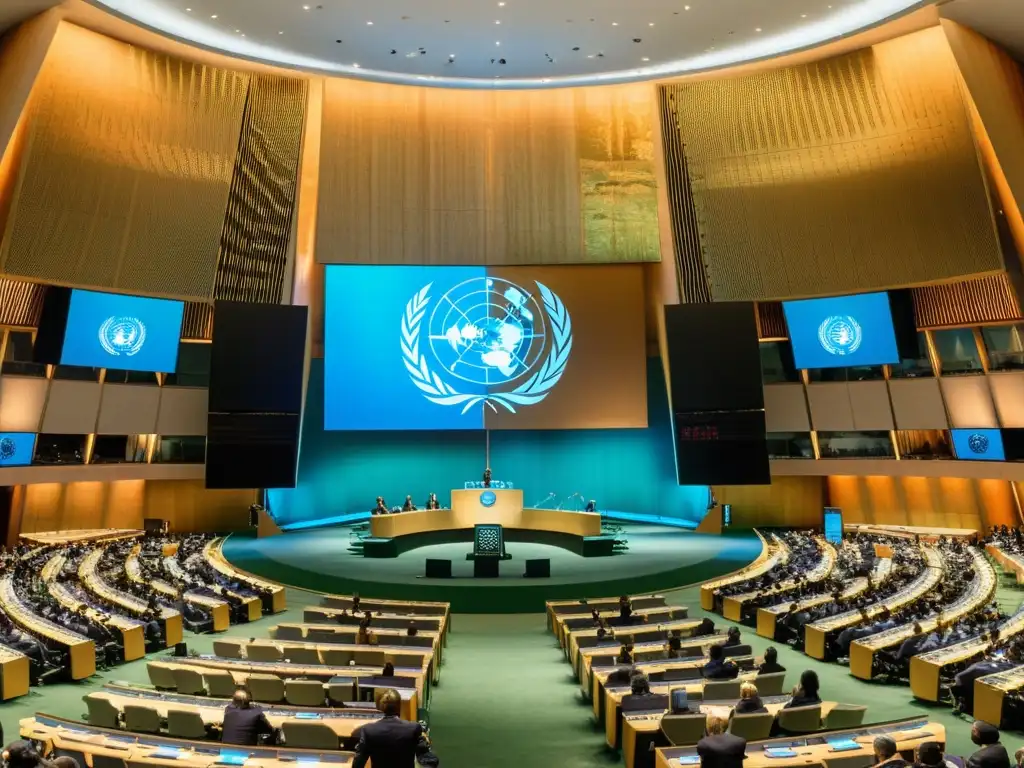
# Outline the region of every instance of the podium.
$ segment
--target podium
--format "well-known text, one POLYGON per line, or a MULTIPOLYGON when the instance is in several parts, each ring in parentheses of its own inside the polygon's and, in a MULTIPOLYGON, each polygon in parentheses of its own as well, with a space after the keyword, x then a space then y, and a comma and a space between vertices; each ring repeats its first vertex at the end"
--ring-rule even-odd
POLYGON ((523 510, 523 491, 519 489, 492 489, 457 489, 451 491, 451 506, 455 518, 460 521, 465 521, 466 527, 484 523, 505 525, 515 527, 513 522, 521 518, 523 510))

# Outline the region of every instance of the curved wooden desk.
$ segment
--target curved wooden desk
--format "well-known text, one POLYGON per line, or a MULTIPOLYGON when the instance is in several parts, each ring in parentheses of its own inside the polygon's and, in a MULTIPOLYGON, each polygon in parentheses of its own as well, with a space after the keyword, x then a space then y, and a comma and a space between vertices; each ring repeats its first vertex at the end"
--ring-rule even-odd
MULTIPOLYGON (((499 524, 508 529, 565 534, 580 537, 599 536, 601 532, 601 519, 599 514, 556 510, 528 509, 497 503, 491 508, 477 508, 470 506, 452 509, 425 510, 373 516, 370 521, 371 535, 376 538, 394 538, 417 534, 459 530, 472 530, 476 524, 499 524)), ((479 496, 480 491, 469 491, 479 496)))

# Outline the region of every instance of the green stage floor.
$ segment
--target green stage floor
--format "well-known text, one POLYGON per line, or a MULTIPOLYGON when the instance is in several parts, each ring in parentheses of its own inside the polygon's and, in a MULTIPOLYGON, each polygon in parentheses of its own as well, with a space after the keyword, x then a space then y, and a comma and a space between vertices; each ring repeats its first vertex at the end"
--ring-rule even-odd
POLYGON ((391 559, 373 559, 349 552, 349 527, 300 531, 261 539, 231 536, 224 546, 225 557, 240 569, 296 587, 343 593, 357 592, 382 598, 450 601, 454 613, 518 613, 543 611, 545 600, 657 591, 693 583, 737 570, 758 556, 761 544, 753 533, 724 536, 705 535, 667 526, 623 525, 630 551, 611 557, 585 558, 555 546, 533 543, 508 542, 505 547, 512 558, 500 564, 501 577, 494 579, 472 579, 473 563, 465 558, 472 549, 471 543, 439 544, 421 547, 391 559), (423 577, 426 558, 452 559, 453 579, 427 579, 423 577), (525 559, 548 558, 551 562, 551 578, 524 579, 525 559))

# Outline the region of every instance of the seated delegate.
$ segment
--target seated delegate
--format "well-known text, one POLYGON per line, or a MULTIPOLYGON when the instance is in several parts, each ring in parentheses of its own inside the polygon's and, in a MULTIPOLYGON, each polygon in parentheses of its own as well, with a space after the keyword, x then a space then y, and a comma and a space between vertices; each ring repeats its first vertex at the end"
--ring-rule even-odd
POLYGON ((816 673, 812 670, 805 670, 801 675, 800 682, 796 689, 794 689, 791 700, 784 705, 786 709, 799 707, 821 705, 821 700, 818 694, 819 690, 819 681, 816 673))
POLYGON ((364 768, 370 760, 374 768, 413 768, 417 763, 426 768, 432 768, 440 764, 437 758, 431 751, 429 741, 420 723, 400 719, 401 695, 394 689, 386 689, 380 697, 377 706, 384 716, 381 720, 357 728, 358 741, 355 750, 356 755, 352 763, 352 768, 364 768))
POLYGON ((228 744, 254 746, 258 744, 260 736, 273 734, 273 729, 261 708, 252 704, 250 695, 247 691, 240 689, 234 693, 231 703, 225 707, 223 718, 221 742, 228 744))
POLYGON ((738 667, 733 663, 724 659, 724 648, 720 645, 713 645, 709 650, 709 662, 703 667, 702 672, 705 679, 718 680, 735 679, 739 673, 738 667))
POLYGON ((775 647, 771 646, 765 650, 763 662, 758 666, 758 674, 769 674, 782 673, 787 672, 785 668, 777 662, 778 651, 775 647))
POLYGON ((764 705, 760 697, 756 686, 750 682, 742 682, 740 689, 740 699, 735 706, 733 712, 735 714, 745 714, 766 713, 768 710, 764 705))
POLYGON ((746 739, 726 732, 727 721, 721 717, 713 716, 708 719, 707 728, 707 735, 698 742, 697 750, 702 768, 742 768, 745 755, 746 739))

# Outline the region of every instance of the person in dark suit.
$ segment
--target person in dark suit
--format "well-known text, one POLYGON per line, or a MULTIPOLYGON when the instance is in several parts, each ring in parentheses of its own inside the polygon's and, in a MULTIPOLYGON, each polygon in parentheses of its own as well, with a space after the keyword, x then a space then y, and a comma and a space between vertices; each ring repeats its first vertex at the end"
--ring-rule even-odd
POLYGON ((629 598, 626 594, 619 598, 619 621, 623 624, 629 624, 633 613, 633 609, 629 598))
POLYGON ((483 484, 485 488, 491 488, 492 476, 491 470, 488 466, 485 470, 483 474, 483 484))
POLYGON ((426 510, 434 510, 441 509, 437 498, 436 493, 431 492, 428 497, 426 505, 426 510))
POLYGON ((907 768, 910 764, 905 761, 899 754, 895 740, 889 736, 882 735, 875 738, 873 743, 873 747, 876 763, 874 768, 881 768, 882 765, 888 768, 907 768))
POLYGON ((778 653, 775 647, 771 646, 766 649, 763 662, 758 666, 758 674, 766 674, 783 673, 787 670, 777 662, 778 653))
POLYGON ((404 502, 403 506, 402 511, 406 512, 413 511, 417 511, 417 506, 413 503, 411 495, 407 495, 404 502))
POLYGON ((733 663, 724 660, 724 648, 720 645, 713 645, 709 650, 709 662, 703 667, 702 672, 705 679, 719 680, 732 679, 737 677, 739 673, 738 667, 733 663))
POLYGON ((388 514, 389 511, 383 497, 377 496, 375 508, 371 512, 372 515, 388 514))
POLYGON ((358 741, 355 748, 356 755, 352 763, 352 768, 365 768, 368 761, 372 761, 373 768, 414 768, 417 762, 427 768, 433 768, 440 763, 431 751, 429 742, 421 724, 400 719, 401 696, 395 689, 388 689, 381 695, 377 707, 385 716, 380 720, 358 728, 358 741))
POLYGON ((746 739, 726 732, 727 721, 720 717, 714 716, 709 718, 707 728, 708 735, 701 739, 697 745, 697 751, 700 758, 702 768, 741 768, 745 757, 746 739))
POLYGON ((973 742, 981 748, 968 757, 967 768, 1010 768, 1010 760, 1006 749, 1000 742, 1000 733, 996 727, 982 721, 975 721, 972 727, 971 736, 973 742))
POLYGON ((784 705, 784 708, 792 708, 817 705, 822 703, 818 694, 819 690, 819 681, 816 673, 812 670, 805 670, 801 675, 799 686, 793 692, 792 697, 788 703, 784 705))
POLYGON ((733 626, 728 629, 727 636, 724 647, 729 648, 741 645, 741 633, 738 627, 733 626))
POLYGON ((624 642, 616 659, 616 664, 633 664, 634 659, 633 656, 634 646, 632 642, 624 642))
POLYGON ((750 682, 742 682, 740 689, 740 699, 736 704, 733 710, 734 714, 744 714, 765 713, 768 711, 761 700, 756 686, 750 682))
POLYGON ((269 735, 273 733, 273 729, 261 708, 252 704, 248 691, 238 689, 233 696, 231 704, 225 707, 222 726, 222 742, 228 744, 254 746, 258 744, 258 740, 261 735, 269 735))

